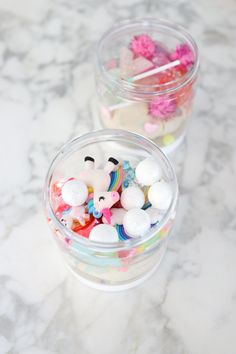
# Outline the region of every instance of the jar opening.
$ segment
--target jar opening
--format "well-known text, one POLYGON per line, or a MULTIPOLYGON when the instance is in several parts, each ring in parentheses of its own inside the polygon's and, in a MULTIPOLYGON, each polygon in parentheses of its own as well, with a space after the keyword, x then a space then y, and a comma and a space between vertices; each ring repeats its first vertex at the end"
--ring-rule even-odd
POLYGON ((101 251, 110 252, 129 249, 129 248, 141 245, 157 234, 168 221, 175 211, 178 194, 178 188, 176 176, 172 167, 168 159, 165 155, 154 143, 140 135, 121 130, 106 129, 86 134, 71 141, 65 144, 59 151, 52 162, 49 168, 45 183, 44 194, 44 202, 47 215, 52 221, 53 223, 61 233, 65 234, 68 239, 72 240, 80 245, 96 251, 101 251), (173 194, 171 203, 162 220, 147 233, 144 237, 132 238, 128 240, 114 243, 101 243, 89 240, 79 235, 63 225, 57 217, 53 209, 51 201, 51 184, 55 170, 60 162, 65 160, 75 152, 93 143, 104 142, 108 141, 117 142, 124 142, 131 141, 142 147, 143 150, 156 156, 162 159, 171 178, 173 187, 173 194))
MULTIPOLYGON (((197 74, 199 65, 198 52, 197 46, 191 35, 181 26, 177 25, 165 20, 149 19, 131 21, 127 20, 116 24, 115 26, 105 33, 99 42, 96 51, 98 72, 106 82, 110 90, 116 90, 118 96, 125 98, 129 98, 132 94, 132 98, 136 98, 137 100, 150 97, 173 93, 194 80, 197 74), (172 42, 186 43, 192 52, 194 59, 193 65, 181 76, 174 76, 169 80, 161 82, 155 82, 155 80, 149 80, 148 84, 143 80, 138 80, 134 82, 131 82, 130 78, 121 78, 119 72, 115 70, 108 70, 107 63, 110 59, 109 55, 113 55, 118 62, 117 55, 118 57, 117 48, 112 48, 117 44, 121 50, 122 42, 127 41, 127 37, 130 38, 139 33, 139 34, 146 33, 157 37, 170 38, 172 42)), ((170 74, 170 69, 168 69, 159 74, 170 74)))

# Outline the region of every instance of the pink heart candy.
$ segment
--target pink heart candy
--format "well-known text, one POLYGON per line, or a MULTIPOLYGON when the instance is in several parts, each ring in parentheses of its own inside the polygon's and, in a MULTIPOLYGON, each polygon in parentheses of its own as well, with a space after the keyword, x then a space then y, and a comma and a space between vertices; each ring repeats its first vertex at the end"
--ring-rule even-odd
POLYGON ((147 122, 144 124, 144 128, 147 133, 152 133, 156 131, 158 127, 158 124, 153 123, 149 122, 147 122))

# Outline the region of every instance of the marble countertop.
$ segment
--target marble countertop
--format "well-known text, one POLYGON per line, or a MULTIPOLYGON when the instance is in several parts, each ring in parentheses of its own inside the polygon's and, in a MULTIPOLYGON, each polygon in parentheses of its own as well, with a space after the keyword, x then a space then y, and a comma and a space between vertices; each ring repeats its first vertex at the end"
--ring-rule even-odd
POLYGON ((99 0, 0 0, 0 113, 1 117, 0 142, 1 151, 0 158, 1 171, 0 176, 1 209, 0 230, 0 354, 96 354, 173 354, 234 354, 236 350, 236 233, 236 158, 235 83, 236 61, 235 41, 236 21, 236 4, 234 0, 162 1, 118 0, 107 1, 99 0), (93 46, 102 33, 117 19, 150 15, 173 20, 186 26, 198 42, 201 54, 201 74, 192 124, 182 153, 174 158, 178 171, 181 193, 175 232, 163 263, 154 276, 136 289, 116 294, 100 292, 90 289, 79 283, 67 272, 51 236, 42 211, 42 185, 49 162, 60 145, 69 139, 94 128, 91 117, 94 88, 91 66, 93 46))

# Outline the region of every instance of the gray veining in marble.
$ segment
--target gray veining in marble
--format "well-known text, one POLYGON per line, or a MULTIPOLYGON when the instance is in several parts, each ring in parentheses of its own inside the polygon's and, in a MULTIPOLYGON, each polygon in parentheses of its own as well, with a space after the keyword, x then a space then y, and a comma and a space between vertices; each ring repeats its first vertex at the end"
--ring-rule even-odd
POLYGON ((0 191, 1 195, 0 244, 0 354, 119 354, 234 354, 236 350, 236 218, 236 116, 235 83, 236 75, 236 4, 234 0, 201 0, 197 1, 179 0, 142 1, 138 0, 51 0, 0 0, 0 147, 0 191), (201 54, 201 72, 193 119, 184 149, 184 155, 174 157, 181 188, 180 202, 175 234, 170 243, 168 252, 161 266, 154 276, 138 288, 123 293, 111 294, 89 289, 77 282, 66 270, 51 237, 42 212, 41 195, 43 181, 50 159, 62 143, 93 128, 91 117, 94 88, 92 72, 92 55, 94 43, 109 26, 117 19, 150 15, 169 19, 186 26, 198 42, 201 54))

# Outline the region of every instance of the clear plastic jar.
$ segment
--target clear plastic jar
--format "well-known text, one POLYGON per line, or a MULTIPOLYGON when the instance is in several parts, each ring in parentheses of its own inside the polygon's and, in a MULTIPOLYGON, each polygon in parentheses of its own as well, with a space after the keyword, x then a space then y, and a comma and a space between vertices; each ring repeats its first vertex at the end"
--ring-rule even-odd
POLYGON ((123 129, 141 134, 153 140, 161 147, 172 150, 182 141, 186 130, 186 125, 192 112, 194 90, 199 66, 198 52, 196 44, 192 37, 182 27, 167 21, 152 19, 147 20, 125 21, 117 24, 103 35, 98 44, 96 51, 96 83, 102 127, 114 129, 123 129), (179 55, 181 63, 168 69, 141 79, 137 79, 140 74, 147 73, 173 62, 179 55), (189 63, 189 55, 191 58, 189 63))
POLYGON ((69 267, 79 278, 83 282, 98 289, 111 290, 122 290, 138 284, 150 275, 158 266, 166 250, 168 236, 174 221, 178 196, 178 188, 175 174, 169 161, 161 150, 152 142, 138 135, 120 130, 103 130, 86 134, 64 145, 53 160, 47 175, 44 194, 45 207, 47 218, 55 239, 69 267), (144 236, 114 243, 101 243, 90 240, 72 231, 61 223, 55 214, 52 205, 52 186, 56 181, 75 177, 82 168, 84 158, 88 155, 93 156, 97 164, 103 164, 108 157, 113 156, 120 160, 129 160, 131 164, 136 164, 145 157, 152 156, 162 167, 164 179, 171 184, 173 194, 170 206, 159 223, 151 228, 149 232, 144 236))

